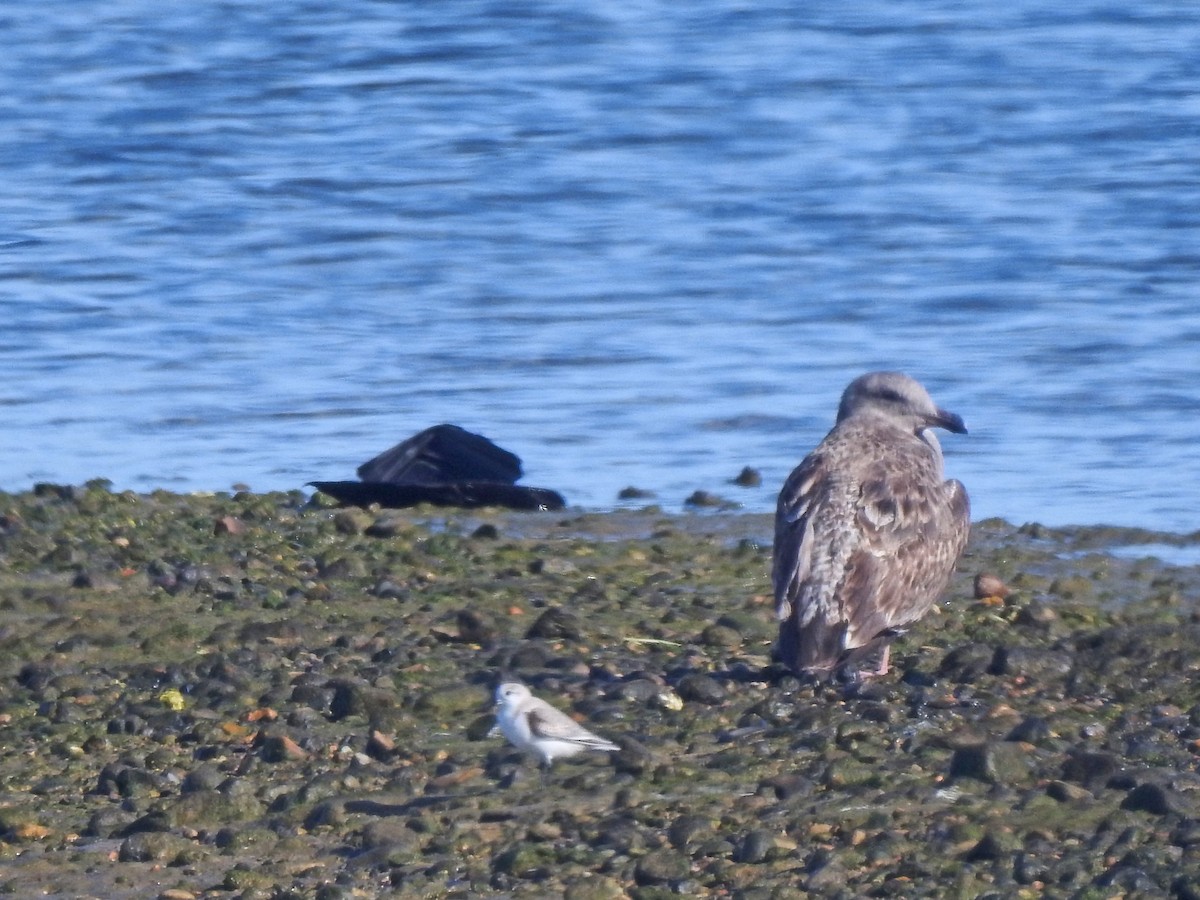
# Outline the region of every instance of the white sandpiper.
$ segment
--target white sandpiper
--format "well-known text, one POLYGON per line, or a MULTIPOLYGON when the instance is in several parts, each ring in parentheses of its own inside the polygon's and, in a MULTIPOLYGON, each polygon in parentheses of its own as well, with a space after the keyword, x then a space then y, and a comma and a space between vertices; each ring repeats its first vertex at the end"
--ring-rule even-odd
POLYGON ((503 682, 496 689, 496 703, 497 725, 509 742, 522 751, 538 757, 544 767, 549 768, 555 759, 569 757, 586 750, 617 751, 619 746, 593 733, 559 710, 533 695, 527 686, 513 682, 503 682))

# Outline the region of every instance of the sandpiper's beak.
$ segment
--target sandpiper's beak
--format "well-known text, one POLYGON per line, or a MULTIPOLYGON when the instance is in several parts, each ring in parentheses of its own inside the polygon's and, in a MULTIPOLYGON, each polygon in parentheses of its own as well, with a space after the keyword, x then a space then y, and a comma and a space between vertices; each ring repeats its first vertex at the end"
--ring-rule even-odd
POLYGON ((929 425, 933 427, 939 427, 956 434, 964 434, 968 433, 965 425, 961 416, 939 408, 934 416, 930 416, 929 425))

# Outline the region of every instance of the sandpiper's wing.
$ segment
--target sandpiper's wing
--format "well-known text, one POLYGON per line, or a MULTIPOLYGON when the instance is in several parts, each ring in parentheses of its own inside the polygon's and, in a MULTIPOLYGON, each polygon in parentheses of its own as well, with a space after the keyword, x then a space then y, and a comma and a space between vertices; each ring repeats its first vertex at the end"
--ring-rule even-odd
POLYGON ((588 748, 606 750, 618 750, 618 746, 588 730, 564 713, 541 700, 529 706, 526 714, 531 733, 534 738, 550 739, 576 743, 588 748))

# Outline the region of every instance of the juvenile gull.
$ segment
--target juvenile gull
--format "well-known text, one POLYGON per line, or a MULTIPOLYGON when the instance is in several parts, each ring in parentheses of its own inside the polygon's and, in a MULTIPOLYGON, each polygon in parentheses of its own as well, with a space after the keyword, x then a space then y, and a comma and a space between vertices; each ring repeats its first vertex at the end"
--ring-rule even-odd
POLYGON ((961 416, 939 409, 919 382, 899 372, 872 372, 853 380, 843 393, 835 426, 790 475, 778 497, 772 579, 780 629, 777 647, 780 659, 796 672, 827 676, 882 648, 878 675, 887 672, 889 642, 928 612, 947 585, 968 537, 970 514, 967 493, 958 480, 944 481, 942 453, 932 427, 966 434, 961 416))
POLYGON ((503 682, 496 688, 497 725, 508 741, 521 750, 539 757, 543 766, 549 768, 555 759, 572 756, 585 750, 615 751, 620 749, 617 745, 594 734, 548 703, 532 695, 527 686, 513 682, 503 682))

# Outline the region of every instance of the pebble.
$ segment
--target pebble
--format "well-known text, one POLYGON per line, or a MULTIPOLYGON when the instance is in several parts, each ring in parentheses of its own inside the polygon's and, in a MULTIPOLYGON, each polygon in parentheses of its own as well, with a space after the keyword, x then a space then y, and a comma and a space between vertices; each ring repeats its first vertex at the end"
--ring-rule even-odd
POLYGON ((715 679, 710 676, 698 673, 689 673, 681 678, 676 687, 676 691, 685 702, 693 702, 710 705, 719 705, 725 702, 728 696, 726 689, 715 679))
POLYGON ((647 853, 638 860, 634 872, 635 881, 640 885, 653 885, 677 883, 687 879, 691 873, 690 861, 687 857, 671 849, 664 848, 647 853))

